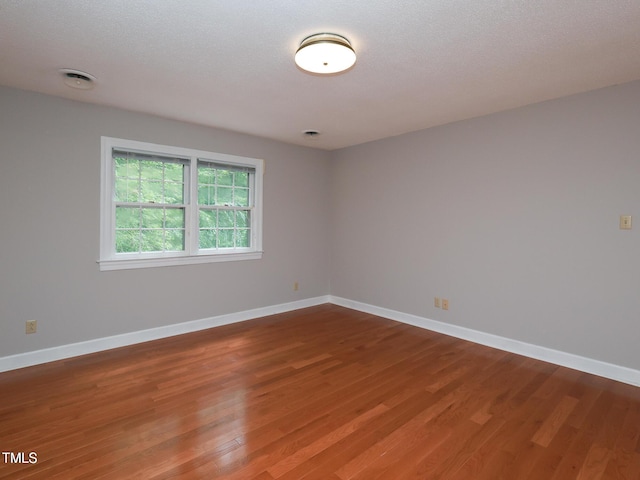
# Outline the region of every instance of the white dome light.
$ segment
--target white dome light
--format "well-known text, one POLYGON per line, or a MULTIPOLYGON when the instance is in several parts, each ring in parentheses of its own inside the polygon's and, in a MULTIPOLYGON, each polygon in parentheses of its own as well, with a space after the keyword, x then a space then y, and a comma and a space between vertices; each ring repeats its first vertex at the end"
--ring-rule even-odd
POLYGON ((333 74, 345 71, 353 66, 356 60, 356 55, 350 43, 346 38, 336 34, 326 33, 321 33, 312 35, 304 39, 301 44, 295 55, 295 62, 303 70, 313 73, 322 74, 333 74))

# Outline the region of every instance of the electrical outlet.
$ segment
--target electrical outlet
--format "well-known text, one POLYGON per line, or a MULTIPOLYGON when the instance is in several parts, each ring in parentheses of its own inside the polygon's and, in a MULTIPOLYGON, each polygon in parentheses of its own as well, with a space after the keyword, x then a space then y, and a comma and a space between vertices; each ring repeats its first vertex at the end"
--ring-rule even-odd
POLYGON ((28 334, 36 333, 37 329, 37 321, 35 320, 27 320, 25 324, 25 333, 28 334))
POLYGON ((623 229, 628 230, 632 229, 632 216, 630 215, 621 215, 620 218, 620 229, 623 229))
POLYGON ((441 301, 439 297, 435 297, 434 300, 434 306, 437 308, 441 308, 441 301))
POLYGON ((295 281, 293 286, 293 290, 296 291, 300 290, 299 289, 299 285, 298 281, 295 281))
POLYGON ((448 299, 442 299, 442 309, 444 310, 448 310, 449 308, 449 303, 448 299))

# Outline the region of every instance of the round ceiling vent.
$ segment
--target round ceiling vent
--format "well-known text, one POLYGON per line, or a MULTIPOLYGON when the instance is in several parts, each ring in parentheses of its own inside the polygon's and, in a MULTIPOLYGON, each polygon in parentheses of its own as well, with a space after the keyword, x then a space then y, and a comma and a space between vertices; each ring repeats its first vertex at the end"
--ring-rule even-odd
POLYGON ((82 71, 71 69, 65 69, 67 68, 59 70, 63 78, 64 83, 68 86, 72 88, 84 90, 88 90, 93 88, 96 78, 92 75, 88 73, 82 71))
POLYGON ((311 130, 304 130, 302 133, 304 137, 310 139, 314 139, 320 136, 321 134, 321 132, 317 130, 309 129, 311 130))

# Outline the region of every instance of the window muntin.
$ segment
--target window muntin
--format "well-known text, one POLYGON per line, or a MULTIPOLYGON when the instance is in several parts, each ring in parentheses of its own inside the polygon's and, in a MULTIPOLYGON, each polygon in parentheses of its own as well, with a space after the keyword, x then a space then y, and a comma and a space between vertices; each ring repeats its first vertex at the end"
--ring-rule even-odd
POLYGON ((101 251, 100 264, 102 270, 245 259, 261 258, 261 212, 263 164, 261 160, 104 137, 102 143, 101 251))

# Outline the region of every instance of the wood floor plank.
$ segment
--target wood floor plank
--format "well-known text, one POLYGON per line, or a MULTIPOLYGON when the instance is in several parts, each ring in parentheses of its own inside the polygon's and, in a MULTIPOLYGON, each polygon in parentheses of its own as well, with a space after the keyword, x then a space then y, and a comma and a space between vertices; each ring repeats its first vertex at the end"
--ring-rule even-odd
POLYGON ((547 447, 551 442, 558 431, 562 426, 579 401, 575 398, 570 396, 564 396, 544 422, 534 435, 532 439, 533 442, 543 447, 547 447))
POLYGON ((114 479, 336 480, 481 479, 640 479, 640 388, 634 387, 329 304, 0 374, 0 447, 15 460, 37 453, 37 463, 13 462, 0 457, 0 479, 40 480, 114 479))
POLYGON ((308 459, 351 434, 360 428, 365 422, 389 409, 384 404, 380 404, 370 410, 365 412, 356 418, 342 425, 337 429, 324 436, 319 438, 312 443, 300 449, 273 465, 267 468, 267 472, 271 474, 275 479, 279 478, 308 459))
POLYGON ((602 478, 608 463, 611 454, 610 450, 596 443, 592 445, 588 452, 584 462, 577 477, 577 480, 593 480, 602 478))
POLYGON ((540 452, 538 456, 530 462, 530 468, 526 474, 521 477, 527 480, 535 480, 552 478, 565 454, 574 440, 577 434, 577 430, 572 426, 565 424, 560 428, 547 448, 537 448, 540 452))

